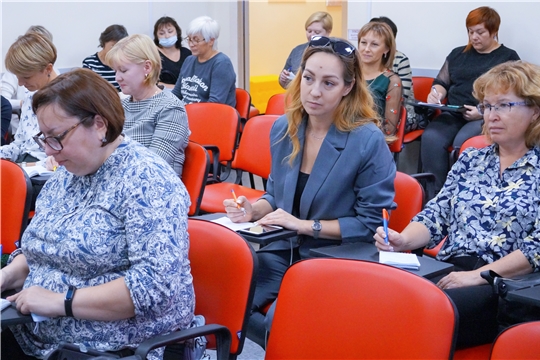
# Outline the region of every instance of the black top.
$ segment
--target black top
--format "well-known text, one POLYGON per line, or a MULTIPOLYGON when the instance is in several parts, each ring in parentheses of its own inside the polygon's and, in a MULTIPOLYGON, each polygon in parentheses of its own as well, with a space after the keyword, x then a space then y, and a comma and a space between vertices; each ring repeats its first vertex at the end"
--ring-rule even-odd
POLYGON ((300 211, 299 212, 300 204, 300 200, 304 190, 307 182, 309 178, 309 174, 304 173, 299 171, 299 175, 295 191, 295 193, 293 205, 292 215, 296 217, 299 217, 300 211))
POLYGON ((168 84, 176 84, 182 65, 185 59, 192 54, 191 50, 181 46, 180 51, 180 57, 179 61, 175 62, 170 59, 166 56, 160 51, 159 53, 161 58, 162 68, 159 81, 168 84))
POLYGON ((433 83, 443 86, 447 91, 447 104, 452 105, 475 105, 479 102, 472 95, 474 81, 480 76, 495 66, 510 60, 520 60, 518 54, 513 50, 508 48, 501 44, 500 47, 489 53, 479 53, 473 48, 464 53, 465 46, 457 47, 448 55, 444 64, 433 83))
POLYGON ((10 124, 12 116, 12 108, 11 104, 8 99, 2 96, 1 99, 1 145, 4 145, 6 143, 5 138, 6 134, 8 131, 10 124))

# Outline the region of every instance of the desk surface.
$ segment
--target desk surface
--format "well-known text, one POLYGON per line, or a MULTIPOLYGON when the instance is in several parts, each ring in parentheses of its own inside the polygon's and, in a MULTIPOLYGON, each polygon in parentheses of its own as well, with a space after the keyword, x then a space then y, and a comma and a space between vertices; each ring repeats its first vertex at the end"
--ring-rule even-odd
POLYGON ((32 315, 24 315, 17 311, 17 309, 13 305, 8 307, 1 311, 1 328, 5 328, 5 327, 13 325, 33 322, 32 315))
MULTIPOLYGON (((368 243, 359 242, 355 243, 350 243, 342 245, 318 248, 310 250, 310 254, 317 257, 329 257, 350 259, 371 261, 374 262, 379 262, 379 256, 378 251, 374 244, 368 243)), ((419 270, 403 269, 405 270, 423 277, 430 279, 451 272, 454 267, 453 265, 427 257, 418 257, 420 264, 419 270)))
MULTIPOLYGON (((260 236, 251 236, 247 234, 236 232, 249 242, 255 243, 264 246, 274 241, 286 239, 290 238, 297 235, 297 233, 295 230, 291 230, 283 229, 283 230, 271 233, 266 235, 260 236)), ((205 220, 209 221, 217 219, 226 215, 223 213, 212 213, 192 217, 195 219, 205 220)))
POLYGON ((540 306, 540 285, 532 287, 508 292, 506 297, 508 300, 521 302, 522 303, 536 306, 540 306))

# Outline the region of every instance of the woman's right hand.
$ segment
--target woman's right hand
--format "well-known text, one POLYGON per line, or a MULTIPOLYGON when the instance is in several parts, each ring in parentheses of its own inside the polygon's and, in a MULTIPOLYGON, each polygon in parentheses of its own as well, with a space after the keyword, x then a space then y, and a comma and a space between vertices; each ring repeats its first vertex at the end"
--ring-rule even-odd
POLYGON ((53 156, 49 156, 46 158, 45 165, 46 169, 50 171, 55 171, 56 169, 59 165, 56 161, 53 156))
POLYGON ((237 202, 233 199, 228 199, 224 200, 223 204, 228 217, 232 220, 231 221, 236 223, 243 222, 247 222, 251 221, 253 212, 252 205, 245 196, 239 196, 237 202))
POLYGON ((388 229, 388 243, 385 242, 385 234, 384 227, 378 227, 374 235, 375 244, 379 251, 400 251, 400 249, 404 244, 404 240, 402 234, 389 228, 388 229))
POLYGON ((291 80, 290 79, 289 80, 290 72, 285 69, 284 68, 280 74, 279 79, 280 84, 285 88, 286 87, 287 87, 291 80))
POLYGON ((438 93, 435 93, 435 90, 432 89, 429 93, 427 99, 427 103, 434 104, 440 104, 440 103, 443 99, 442 94, 438 93))

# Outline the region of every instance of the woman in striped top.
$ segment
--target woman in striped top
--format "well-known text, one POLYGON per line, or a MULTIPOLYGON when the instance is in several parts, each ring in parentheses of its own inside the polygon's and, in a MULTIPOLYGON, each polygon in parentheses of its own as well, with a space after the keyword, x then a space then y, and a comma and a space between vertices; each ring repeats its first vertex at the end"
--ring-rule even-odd
POLYGON ((105 63, 105 56, 116 43, 123 38, 128 36, 127 30, 121 25, 111 25, 102 32, 99 39, 99 45, 102 49, 101 51, 89 56, 83 60, 83 67, 92 70, 101 76, 115 87, 117 91, 120 91, 120 87, 115 78, 115 71, 105 63))

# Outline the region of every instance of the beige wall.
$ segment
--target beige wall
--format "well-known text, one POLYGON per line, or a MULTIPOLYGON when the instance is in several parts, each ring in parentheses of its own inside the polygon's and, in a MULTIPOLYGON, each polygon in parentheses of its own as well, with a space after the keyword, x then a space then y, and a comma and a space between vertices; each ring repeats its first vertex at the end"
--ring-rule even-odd
POLYGON ((251 0, 249 4, 249 40, 250 76, 275 75, 280 73, 291 50, 296 46, 306 41, 304 25, 308 17, 316 11, 326 11, 333 16, 333 27, 332 36, 342 37, 342 6, 326 6, 326 1, 294 0, 289 1, 263 0, 251 0))

